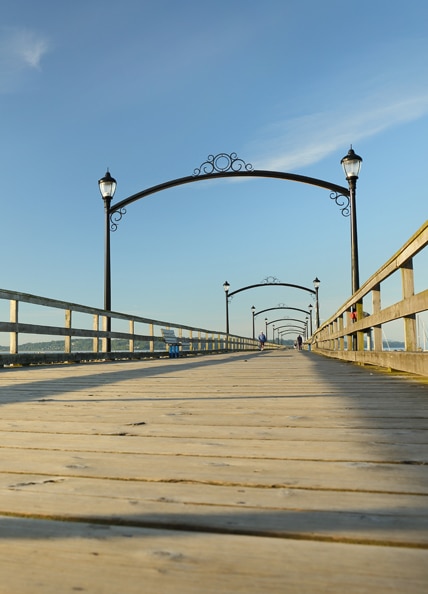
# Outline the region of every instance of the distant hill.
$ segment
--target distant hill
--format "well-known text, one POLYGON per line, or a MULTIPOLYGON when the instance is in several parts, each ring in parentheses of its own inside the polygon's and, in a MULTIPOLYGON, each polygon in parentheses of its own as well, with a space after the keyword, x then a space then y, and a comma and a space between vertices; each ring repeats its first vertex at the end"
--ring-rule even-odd
MULTIPOLYGON (((38 342, 32 342, 24 343, 19 345, 19 352, 64 352, 64 340, 52 340, 54 341, 38 342)), ((92 339, 72 339, 72 352, 92 352, 93 347, 93 343, 92 339)), ((129 341, 122 339, 113 339, 111 348, 115 351, 127 351, 129 348, 129 341)), ((135 341, 134 350, 149 350, 149 341, 135 341)), ((166 344, 162 341, 158 341, 155 345, 155 350, 163 350, 166 344)), ((0 346, 0 352, 9 352, 9 347, 4 346, 0 346)))

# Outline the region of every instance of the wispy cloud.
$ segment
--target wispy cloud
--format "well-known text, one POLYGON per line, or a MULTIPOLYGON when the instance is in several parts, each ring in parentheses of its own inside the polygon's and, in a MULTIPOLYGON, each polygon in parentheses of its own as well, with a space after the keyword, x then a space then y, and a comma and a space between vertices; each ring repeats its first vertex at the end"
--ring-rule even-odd
POLYGON ((354 107, 351 120, 348 111, 326 111, 277 122, 261 133, 261 138, 253 149, 253 154, 259 154, 253 160, 259 168, 290 171, 298 169, 317 162, 345 147, 362 139, 373 136, 398 125, 418 119, 428 114, 428 91, 414 96, 404 96, 388 103, 384 100, 367 105, 361 106, 359 110, 354 107))
POLYGON ((49 50, 49 44, 46 38, 35 32, 27 29, 5 27, 0 29, 0 92, 11 92, 19 85, 25 72, 31 70, 41 70, 41 60, 49 50))

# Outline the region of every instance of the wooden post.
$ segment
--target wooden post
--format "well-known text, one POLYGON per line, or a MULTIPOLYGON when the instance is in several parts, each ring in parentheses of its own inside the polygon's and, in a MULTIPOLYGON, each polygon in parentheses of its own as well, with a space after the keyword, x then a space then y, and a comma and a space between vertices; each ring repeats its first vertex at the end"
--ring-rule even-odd
MULTIPOLYGON (((339 332, 342 332, 344 328, 344 316, 347 314, 345 313, 340 316, 338 320, 338 328, 339 332)), ((343 351, 344 349, 344 338, 342 335, 339 339, 338 348, 338 350, 343 351)))
MULTIPOLYGON (((107 331, 108 327, 108 324, 109 320, 107 316, 102 316, 102 329, 103 331, 107 331)), ((103 337, 102 340, 102 350, 103 352, 107 352, 108 337, 103 337)))
MULTIPOLYGON (((413 263, 413 259, 410 259, 405 262, 401 268, 402 286, 402 294, 404 300, 413 296, 414 294, 414 284, 413 263)), ((412 314, 403 318, 404 324, 405 351, 417 351, 416 323, 416 314, 412 314)))
POLYGON ((129 350, 130 352, 134 352, 135 344, 134 338, 135 328, 135 324, 134 320, 129 320, 129 332, 131 336, 130 335, 129 344, 129 350))
MULTIPOLYGON (((18 300, 10 300, 10 322, 13 323, 18 324, 18 300)), ((18 332, 16 331, 14 332, 10 332, 10 354, 18 354, 18 332)))
POLYGON ((149 334, 151 337, 149 349, 150 349, 150 352, 154 352, 155 348, 154 341, 154 328, 153 324, 149 324, 149 334))
POLYGON ((346 350, 350 351, 352 348, 353 338, 351 333, 352 323, 353 323, 351 319, 351 313, 352 312, 349 311, 345 312, 346 328, 346 350))
POLYGON ((98 336, 99 328, 99 316, 100 315, 96 314, 93 317, 93 329, 96 333, 93 339, 93 352, 98 352, 99 350, 99 334, 98 336))
MULTIPOLYGON (((363 351, 364 349, 364 333, 363 331, 359 331, 358 333, 357 331, 357 350, 359 351, 363 351)), ((363 319, 364 315, 363 308, 363 303, 361 299, 356 305, 357 321, 359 321, 363 319)))
MULTIPOLYGON (((66 329, 71 330, 72 322, 72 312, 69 308, 68 310, 65 310, 65 327, 66 329)), ((65 336, 65 340, 64 351, 66 353, 71 353, 71 332, 65 336)))
MULTIPOLYGON (((380 284, 377 284, 374 288, 372 292, 372 300, 373 314, 379 313, 381 310, 381 295, 380 284)), ((382 333, 382 329, 381 325, 379 325, 374 327, 373 332, 374 351, 383 351, 382 333)))

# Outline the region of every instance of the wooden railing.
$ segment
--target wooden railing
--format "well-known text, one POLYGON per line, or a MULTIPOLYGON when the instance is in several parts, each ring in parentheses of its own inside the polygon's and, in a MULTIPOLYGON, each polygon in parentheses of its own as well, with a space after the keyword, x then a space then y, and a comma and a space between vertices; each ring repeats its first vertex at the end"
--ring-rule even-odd
POLYGON ((2 333, 9 333, 9 347, 5 350, 0 350, 0 366, 19 364, 24 365, 45 363, 129 359, 168 356, 168 346, 164 343, 160 328, 173 328, 178 336, 190 340, 190 354, 253 350, 257 349, 257 341, 252 339, 170 322, 157 320, 110 311, 107 318, 105 310, 28 294, 5 290, 0 290, 0 345, 4 343, 2 333), (34 337, 45 343, 55 340, 55 352, 41 349, 37 352, 22 351, 19 346, 30 341, 34 342, 34 337), (75 347, 78 339, 87 339, 88 347, 83 350, 75 347), (9 302, 9 321, 3 321, 6 316, 7 302, 9 302), (108 317, 112 319, 110 331, 106 330, 108 317), (49 318, 50 323, 36 323, 49 318), (108 339, 111 343, 111 349, 107 352, 108 339))
MULTIPOLYGON (((417 315, 428 311, 428 289, 424 288, 415 294, 415 281, 414 260, 416 255, 421 255, 428 245, 428 220, 393 257, 387 261, 334 315, 323 324, 313 337, 311 346, 314 351, 329 356, 361 364, 368 364, 428 376, 428 353, 418 346, 417 327, 417 315), (404 350, 391 351, 384 348, 382 327, 386 324, 400 319, 403 326, 404 350), (384 283, 395 274, 401 274, 401 299, 383 308, 381 300, 384 283), (368 314, 366 309, 372 310, 368 314)), ((426 288, 428 279, 428 264, 423 264, 418 272, 417 282, 426 288)), ((422 256, 428 256, 426 252, 422 256)))

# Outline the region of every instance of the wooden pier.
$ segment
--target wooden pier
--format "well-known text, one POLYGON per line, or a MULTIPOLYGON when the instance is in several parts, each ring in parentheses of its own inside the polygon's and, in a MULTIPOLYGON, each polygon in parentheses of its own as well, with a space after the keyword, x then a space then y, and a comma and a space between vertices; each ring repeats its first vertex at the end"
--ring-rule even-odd
POLYGON ((427 593, 428 589, 428 384, 426 379, 381 372, 303 352, 285 350, 169 359, 0 369, 0 594, 61 594, 78 592, 108 594, 277 594, 427 593))

